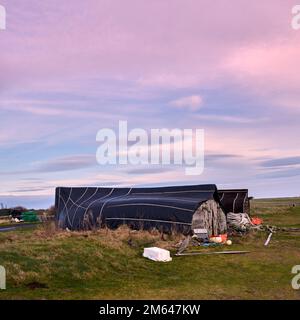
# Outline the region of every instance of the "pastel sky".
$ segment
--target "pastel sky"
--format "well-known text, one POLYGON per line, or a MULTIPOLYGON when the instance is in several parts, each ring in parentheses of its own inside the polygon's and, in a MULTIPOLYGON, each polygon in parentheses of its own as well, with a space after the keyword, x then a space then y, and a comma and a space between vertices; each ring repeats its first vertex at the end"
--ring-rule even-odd
POLYGON ((9 206, 46 207, 54 203, 54 190, 56 186, 141 186, 215 183, 221 188, 249 188, 250 194, 256 197, 287 196, 300 196, 300 124, 300 32, 291 28, 291 11, 297 0, 262 0, 258 1, 240 0, 80 0, 0 0, 7 10, 7 30, 0 32, 0 202, 9 206), (186 176, 182 168, 173 166, 139 167, 116 166, 102 167, 96 163, 96 133, 103 127, 116 128, 119 120, 127 120, 130 128, 197 128, 205 130, 205 170, 201 176, 186 176))

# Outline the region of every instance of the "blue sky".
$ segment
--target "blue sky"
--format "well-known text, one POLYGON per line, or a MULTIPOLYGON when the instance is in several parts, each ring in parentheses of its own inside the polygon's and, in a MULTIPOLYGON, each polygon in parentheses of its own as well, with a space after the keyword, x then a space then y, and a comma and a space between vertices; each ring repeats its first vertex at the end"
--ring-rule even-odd
POLYGON ((299 118, 300 67, 297 63, 300 52, 300 33, 290 27, 292 1, 263 1, 253 4, 243 0, 229 2, 223 1, 161 1, 94 1, 42 1, 0 0, 7 10, 7 30, 0 32, 0 115, 1 119, 0 138, 0 201, 8 206, 47 207, 54 203, 54 190, 56 186, 103 185, 123 186, 128 185, 145 186, 214 183, 223 188, 249 188, 251 194, 257 197, 286 196, 298 196, 300 179, 299 118), (96 161, 96 132, 105 127, 117 129, 119 120, 127 120, 130 128, 188 128, 205 130, 205 170, 201 176, 187 177, 182 168, 173 166, 150 166, 134 168, 130 166, 99 166, 96 161))

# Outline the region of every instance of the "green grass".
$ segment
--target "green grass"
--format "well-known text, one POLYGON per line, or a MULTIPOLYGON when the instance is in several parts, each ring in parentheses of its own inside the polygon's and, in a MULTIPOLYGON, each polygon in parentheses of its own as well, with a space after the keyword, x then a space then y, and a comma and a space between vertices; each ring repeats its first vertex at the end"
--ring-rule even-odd
MULTIPOLYGON (((7 290, 0 292, 0 299, 300 299, 300 291, 293 290, 291 286, 291 268, 300 262, 300 233, 278 233, 274 235, 268 247, 263 247, 267 235, 263 232, 250 234, 246 236, 233 238, 233 245, 229 247, 210 249, 208 250, 248 250, 252 253, 245 255, 226 255, 173 257, 173 261, 168 263, 153 262, 142 257, 143 247, 155 245, 168 248, 174 253, 178 238, 167 237, 166 241, 161 240, 160 234, 150 234, 146 232, 132 232, 124 228, 116 231, 102 230, 97 232, 79 233, 56 232, 48 228, 49 229, 29 230, 0 234, 0 264, 7 268, 7 290), (130 246, 127 242, 131 239, 130 246)), ((254 200, 253 205, 254 215, 261 216, 267 224, 285 226, 300 226, 300 206, 292 207, 293 200, 279 200, 254 200)))
POLYGON ((256 215, 262 218, 266 224, 271 224, 279 226, 284 226, 291 227, 300 228, 300 198, 280 198, 276 199, 261 199, 252 201, 251 208, 252 215, 256 215))

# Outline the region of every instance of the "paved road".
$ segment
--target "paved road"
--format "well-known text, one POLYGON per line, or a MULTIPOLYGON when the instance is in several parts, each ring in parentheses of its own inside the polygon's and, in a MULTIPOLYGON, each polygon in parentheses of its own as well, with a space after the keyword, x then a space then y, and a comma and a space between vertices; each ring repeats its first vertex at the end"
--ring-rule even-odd
POLYGON ((0 226, 0 232, 6 232, 13 231, 19 229, 23 229, 35 227, 39 225, 40 224, 34 223, 19 223, 21 224, 17 224, 2 226, 0 226))

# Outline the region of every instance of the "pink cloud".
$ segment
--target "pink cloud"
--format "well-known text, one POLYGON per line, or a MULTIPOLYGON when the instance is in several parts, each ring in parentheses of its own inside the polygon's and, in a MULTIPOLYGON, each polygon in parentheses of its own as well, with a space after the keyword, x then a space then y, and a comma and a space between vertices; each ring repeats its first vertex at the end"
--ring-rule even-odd
POLYGON ((292 5, 294 1, 276 2, 270 0, 254 4, 244 0, 229 1, 219 0, 214 2, 189 0, 184 2, 176 0, 168 1, 141 1, 131 0, 129 5, 123 1, 113 1, 113 2, 90 0, 84 2, 76 0, 71 3, 62 3, 58 0, 41 2, 34 0, 30 0, 21 5, 19 1, 11 0, 4 3, 9 11, 11 19, 6 33, 1 38, 0 68, 6 68, 6 83, 10 77, 22 81, 38 82, 42 78, 53 78, 88 75, 93 76, 98 75, 123 76, 127 79, 133 79, 145 84, 189 86, 215 81, 222 78, 221 69, 224 60, 230 54, 233 47, 255 43, 276 37, 285 36, 290 27, 289 19, 292 5))
POLYGON ((267 98, 271 104, 300 110, 300 74, 298 64, 300 53, 300 34, 296 34, 287 39, 283 40, 277 39, 267 43, 258 43, 234 49, 231 56, 227 60, 224 65, 225 70, 232 75, 237 83, 254 94, 267 98))
POLYGON ((199 95, 190 95, 192 96, 188 96, 180 98, 176 100, 174 100, 169 103, 170 105, 180 109, 184 109, 192 111, 196 111, 200 109, 202 107, 203 103, 203 98, 199 95))
MULTIPOLYGON (((261 105, 268 107, 278 106, 280 110, 292 112, 299 110, 300 74, 297 64, 300 52, 300 33, 291 29, 291 9, 296 0, 275 1, 271 0, 258 1, 238 0, 185 0, 145 1, 139 0, 85 0, 62 1, 56 0, 0 0, 7 7, 8 17, 7 30, 0 34, 0 79, 1 101, 0 108, 2 123, 0 138, 0 146, 39 140, 49 143, 76 142, 88 135, 90 144, 100 126, 112 126, 121 116, 130 118, 131 124, 148 127, 153 126, 153 118, 157 126, 205 127, 207 151, 216 153, 223 150, 243 157, 245 163, 237 176, 232 177, 232 171, 220 168, 208 169, 203 179, 218 180, 220 176, 229 178, 237 184, 250 181, 256 168, 251 165, 252 159, 258 157, 275 157, 294 155, 299 149, 295 142, 300 127, 290 120, 271 124, 268 118, 258 116, 259 110, 252 116, 245 115, 241 107, 236 114, 227 114, 226 109, 232 101, 225 101, 219 112, 196 115, 191 113, 170 124, 171 113, 163 116, 170 109, 166 103, 166 110, 152 110, 152 101, 171 101, 178 107, 186 107, 194 110, 201 107, 201 98, 190 97, 196 92, 207 92, 214 101, 215 91, 231 89, 237 96, 250 97, 261 105), (101 102, 89 107, 76 101, 58 101, 52 104, 33 95, 40 93, 78 93, 101 102), (120 106, 114 110, 105 107, 105 99, 118 101, 120 106), (142 102, 134 109, 123 103, 130 99, 142 102), (174 97, 184 97, 173 101, 174 97)), ((42 194, 54 192, 52 187, 58 184, 92 184, 97 179, 108 182, 129 181, 133 183, 158 183, 162 180, 169 183, 185 180, 183 176, 175 172, 132 178, 125 174, 100 172, 98 176, 94 174, 63 177, 44 177, 50 182, 47 191, 38 191, 35 184, 25 185, 42 194)), ((12 181, 2 186, 1 192, 12 190, 18 181, 12 181)))

